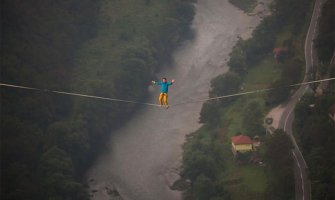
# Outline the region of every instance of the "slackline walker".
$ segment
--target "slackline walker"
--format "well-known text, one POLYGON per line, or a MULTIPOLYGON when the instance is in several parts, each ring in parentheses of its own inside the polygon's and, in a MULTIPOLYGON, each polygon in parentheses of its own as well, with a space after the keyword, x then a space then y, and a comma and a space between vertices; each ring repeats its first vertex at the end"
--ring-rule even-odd
POLYGON ((162 78, 162 79, 161 83, 160 81, 156 82, 158 81, 153 81, 151 82, 155 85, 160 85, 161 87, 159 99, 160 106, 162 107, 163 105, 163 101, 164 99, 164 103, 167 110, 169 108, 168 99, 168 90, 169 86, 170 86, 176 81, 172 79, 172 81, 170 82, 167 81, 167 78, 162 78))
MULTIPOLYGON (((76 96, 80 97, 97 99, 110 101, 119 102, 120 102, 143 105, 157 107, 161 107, 161 105, 159 104, 148 103, 135 101, 133 100, 128 100, 113 98, 104 97, 85 94, 61 91, 45 89, 16 85, 12 84, 0 83, 0 87, 18 88, 20 89, 31 90, 50 93, 60 94, 65 95, 76 96)), ((257 93, 284 88, 292 87, 311 84, 313 83, 317 83, 335 80, 335 77, 331 78, 330 78, 313 81, 297 83, 295 84, 279 87, 271 88, 267 88, 256 90, 238 93, 209 98, 182 102, 170 105, 170 107, 183 105, 185 104, 198 103, 215 100, 219 100, 221 99, 228 98, 236 96, 240 96, 245 95, 257 93)), ((161 97, 160 100, 161 102, 161 97)))

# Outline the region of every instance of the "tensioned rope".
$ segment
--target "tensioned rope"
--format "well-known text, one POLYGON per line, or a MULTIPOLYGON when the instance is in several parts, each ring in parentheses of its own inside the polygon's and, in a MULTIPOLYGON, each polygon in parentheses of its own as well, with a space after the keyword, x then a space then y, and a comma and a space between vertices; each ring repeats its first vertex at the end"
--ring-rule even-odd
MULTIPOLYGON (((83 94, 70 92, 60 91, 47 89, 43 89, 31 87, 16 85, 10 84, 0 83, 0 86, 7 87, 24 89, 29 90, 33 90, 43 92, 53 93, 66 95, 75 96, 98 99, 111 101, 129 103, 150 106, 160 107, 160 105, 151 103, 140 102, 132 100, 127 100, 112 98, 83 94)), ((298 83, 290 85, 280 87, 268 88, 256 90, 232 94, 209 98, 182 102, 170 105, 171 106, 177 106, 186 104, 197 103, 228 98, 232 97, 245 95, 263 92, 287 87, 291 87, 305 85, 335 80, 335 77, 331 78, 330 78, 313 81, 305 82, 298 83)))
POLYGON ((44 92, 60 94, 66 95, 77 96, 81 97, 98 99, 111 101, 122 102, 128 103, 145 105, 150 106, 155 106, 159 107, 161 105, 156 104, 140 102, 129 100, 118 99, 105 97, 90 95, 77 93, 60 91, 55 90, 43 89, 31 87, 15 85, 0 83, 0 86, 2 86, 16 88, 31 90, 39 91, 44 92))
POLYGON ((209 98, 196 100, 183 102, 174 104, 170 106, 176 106, 186 104, 203 102, 215 100, 232 97, 245 95, 257 93, 264 92, 272 90, 280 89, 282 88, 298 86, 311 84, 314 83, 326 82, 327 81, 335 80, 335 77, 332 78, 322 79, 314 81, 304 82, 294 84, 285 86, 269 88, 262 89, 250 91, 245 92, 237 93, 226 95, 209 98))

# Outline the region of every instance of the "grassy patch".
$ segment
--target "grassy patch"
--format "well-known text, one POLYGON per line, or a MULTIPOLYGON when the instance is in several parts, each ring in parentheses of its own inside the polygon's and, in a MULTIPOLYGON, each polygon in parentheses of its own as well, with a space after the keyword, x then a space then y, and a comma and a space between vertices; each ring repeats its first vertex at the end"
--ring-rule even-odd
POLYGON ((268 88, 272 82, 273 83, 276 80, 280 78, 281 74, 281 69, 276 62, 272 55, 269 55, 256 66, 252 68, 249 70, 247 75, 244 80, 244 90, 247 91, 261 89, 268 88))
POLYGON ((267 187, 267 178, 265 168, 259 166, 253 165, 239 165, 234 162, 230 152, 226 151, 228 160, 225 163, 226 169, 224 175, 222 176, 222 180, 230 194, 232 195, 232 199, 237 200, 251 199, 252 200, 261 200, 265 199, 265 195, 267 187))
POLYGON ((240 101, 242 100, 239 100, 231 106, 226 110, 223 110, 222 113, 224 113, 220 116, 223 116, 222 120, 223 120, 221 124, 228 129, 225 131, 226 143, 228 145, 230 145, 230 137, 240 132, 244 132, 241 121, 242 121, 243 109, 243 103, 240 101))
MULTIPOLYGON (((221 125, 226 128, 225 135, 227 139, 234 135, 238 133, 245 133, 246 130, 243 127, 242 120, 244 115, 253 113, 246 113, 245 109, 247 105, 251 102, 255 101, 259 103, 262 107, 264 113, 269 109, 265 107, 265 93, 255 93, 257 94, 252 94, 242 97, 237 100, 232 104, 221 111, 222 121, 221 125)), ((245 80, 243 85, 244 89, 242 92, 267 88, 276 80, 280 78, 281 74, 281 67, 275 61, 271 54, 250 70, 244 79, 245 80)), ((226 144, 230 144, 229 142, 226 144)))
POLYGON ((252 115, 252 113, 247 113, 246 109, 246 105, 252 101, 256 101, 260 103, 260 105, 264 105, 264 99, 261 94, 257 94, 255 95, 251 95, 248 97, 241 98, 239 99, 226 109, 221 111, 222 121, 221 125, 227 128, 227 132, 225 132, 225 136, 227 137, 227 141, 231 136, 237 135, 235 134, 240 133, 244 134, 247 132, 246 131, 243 127, 243 122, 242 124, 243 116, 247 114, 252 115))
POLYGON ((244 166, 240 168, 243 179, 243 185, 248 186, 252 192, 257 192, 261 193, 265 192, 266 184, 266 179, 265 168, 253 165, 251 166, 244 166))
POLYGON ((291 26, 287 26, 282 28, 281 32, 276 35, 276 47, 282 47, 285 42, 286 41, 292 39, 293 35, 292 31, 292 27, 291 26))
POLYGON ((249 13, 250 12, 255 8, 257 4, 257 0, 229 0, 230 3, 237 7, 241 9, 245 12, 249 13))

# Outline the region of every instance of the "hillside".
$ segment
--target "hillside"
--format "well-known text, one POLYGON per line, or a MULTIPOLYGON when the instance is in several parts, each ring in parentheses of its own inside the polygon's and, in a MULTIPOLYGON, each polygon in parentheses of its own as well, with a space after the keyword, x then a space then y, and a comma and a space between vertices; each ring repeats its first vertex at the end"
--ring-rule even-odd
MULTIPOLYGON (((311 189, 312 199, 335 199, 335 193, 333 189, 335 186, 335 176, 334 172, 335 164, 335 153, 334 149, 335 141, 335 133, 334 135, 335 121, 330 117, 334 111, 335 99, 335 84, 333 80, 332 82, 326 83, 316 84, 311 87, 315 90, 314 94, 305 95, 298 104, 295 109, 294 132, 296 138, 298 138, 298 144, 301 149, 308 167, 309 176, 311 180, 311 189)), ((335 32, 335 28, 334 23, 335 15, 333 11, 335 8, 335 1, 327 0, 323 6, 319 23, 319 30, 315 45, 318 55, 319 62, 313 71, 313 77, 321 78, 335 77, 335 65, 334 61, 335 39, 333 36, 335 32)))
MULTIPOLYGON (((76 0, 62 1, 40 0, 18 1, 6 0, 1 2, 1 82, 48 89, 76 92, 143 101, 147 94, 147 84, 164 63, 169 61, 171 52, 189 32, 189 24, 193 18, 193 6, 186 1, 134 1, 76 0)), ((47 93, 1 88, 1 198, 9 199, 88 199, 89 195, 82 181, 83 175, 94 159, 111 131, 124 123, 136 109, 134 105, 115 104, 56 95, 47 93)))
POLYGON ((187 180, 191 182, 185 193, 185 199, 253 199, 257 200, 264 199, 294 199, 294 187, 293 165, 291 153, 292 145, 288 136, 281 130, 276 130, 273 135, 267 135, 263 126, 265 114, 274 106, 288 99, 294 90, 281 87, 302 81, 303 76, 304 58, 303 46, 305 34, 309 23, 309 19, 312 9, 311 0, 307 3, 299 0, 291 1, 280 1, 274 0, 272 6, 272 15, 264 19, 254 31, 250 39, 239 41, 232 50, 228 64, 230 68, 228 72, 213 79, 211 83, 210 97, 214 97, 267 88, 279 88, 266 92, 208 102, 204 104, 200 116, 200 122, 204 125, 197 131, 190 134, 184 147, 182 174, 182 180, 187 180), (232 149, 231 137, 242 134, 252 138, 259 137, 262 145, 255 151, 234 156, 232 149), (275 49, 284 49, 285 53, 276 54, 275 49))

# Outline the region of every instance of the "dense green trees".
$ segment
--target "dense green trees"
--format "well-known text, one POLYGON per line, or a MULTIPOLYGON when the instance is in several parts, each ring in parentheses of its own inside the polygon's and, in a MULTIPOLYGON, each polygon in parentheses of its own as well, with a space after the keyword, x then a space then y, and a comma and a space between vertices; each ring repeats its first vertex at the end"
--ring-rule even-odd
MULTIPOLYGON (((264 151, 262 147, 260 154, 265 153, 265 160, 269 183, 267 188, 262 197, 269 199, 294 199, 294 183, 292 155, 291 152, 292 146, 290 138, 282 131, 278 130, 273 136, 268 138, 263 135, 264 129, 262 126, 263 122, 265 106, 273 105, 286 100, 291 95, 291 90, 287 86, 301 81, 303 63, 297 53, 301 46, 297 47, 292 44, 297 39, 295 35, 291 38, 282 42, 277 34, 287 31, 292 31, 299 36, 305 23, 311 1, 295 0, 275 0, 272 6, 273 15, 265 18, 254 31, 251 38, 246 40, 240 39, 233 48, 228 63, 230 69, 228 73, 218 76, 211 81, 210 97, 227 95, 233 93, 240 92, 243 88, 243 82, 249 70, 271 54, 277 40, 290 49, 284 62, 276 65, 281 68, 281 73, 278 79, 274 79, 270 87, 275 87, 279 89, 268 92, 265 96, 266 100, 262 101, 257 98, 253 100, 238 99, 240 108, 230 107, 237 98, 215 100, 205 103, 202 108, 200 115, 200 122, 204 124, 203 128, 192 134, 184 146, 182 178, 189 178, 192 182, 191 188, 185 193, 190 195, 195 199, 230 199, 224 184, 217 179, 212 177, 214 173, 218 178, 225 170, 225 158, 215 158, 215 156, 221 154, 211 149, 216 146, 220 145, 219 140, 215 132, 218 130, 225 132, 229 123, 235 123, 228 128, 243 130, 250 136, 261 135, 266 142, 264 151), (224 111, 228 111, 234 117, 242 119, 235 120, 226 120, 223 122, 224 111), (203 143, 210 143, 212 148, 204 148, 203 143), (243 112, 235 115, 234 111, 243 112)), ((221 133, 220 139, 229 140, 225 134, 221 133)), ((230 145, 229 141, 223 145, 230 145)))
MULTIPOLYGON (((242 81, 238 74, 237 74, 233 72, 227 72, 226 74, 220 75, 214 78, 211 82, 211 89, 209 93, 210 97, 214 97, 227 95, 235 93, 238 91, 242 81)), ((214 125, 218 123, 220 119, 220 117, 218 112, 219 110, 217 109, 221 106, 225 106, 227 105, 235 99, 233 98, 229 98, 229 99, 207 102, 203 105, 200 115, 200 123, 209 123, 214 125)))
MULTIPOLYGON (((329 82, 327 88, 323 91, 323 95, 316 97, 312 95, 307 95, 302 98, 295 108, 294 132, 298 138, 300 148, 307 163, 312 189, 312 199, 322 200, 323 199, 335 199, 335 194, 333 189, 335 186, 334 170, 335 164, 335 157, 334 148, 335 142, 334 127, 334 122, 329 118, 328 114, 330 107, 335 103, 334 88, 334 82, 329 82)), ((335 66, 329 64, 331 57, 332 59, 334 48, 334 14, 333 10, 335 5, 333 1, 326 1, 322 10, 322 14, 319 20, 319 33, 315 43, 320 63, 314 71, 319 76, 334 77, 335 73, 335 66)), ((315 88, 316 84, 312 86, 315 88)))
POLYGON ((287 134, 283 130, 279 129, 274 132, 267 140, 265 144, 265 157, 266 161, 269 165, 269 189, 269 194, 270 199, 280 199, 285 200, 290 199, 294 199, 294 174, 293 157, 291 151, 293 149, 293 145, 291 140, 287 134))
MULTIPOLYGON (((55 141, 49 138, 48 129, 52 123, 65 117, 71 112, 72 102, 68 97, 58 96, 36 92, 16 90, 1 88, 1 195, 2 199, 66 199, 65 197, 73 199, 84 199, 88 196, 82 185, 75 178, 76 169, 73 168, 73 157, 59 144, 65 140, 71 143, 65 144, 69 148, 75 148, 68 138, 64 138, 68 130, 59 131, 61 127, 53 132, 55 141), (51 192, 53 188, 58 191, 51 192), (56 189, 58 186, 64 189, 56 189)), ((1 1, 1 66, 1 82, 32 86, 44 88, 67 90, 76 49, 86 40, 94 36, 95 18, 97 11, 97 5, 89 0, 79 2, 74 0, 57 2, 40 0, 28 1, 14 1, 1 1)), ((72 143, 77 139, 72 138, 72 143)))
POLYGON ((217 134, 211 130, 205 128, 201 128, 203 129, 192 134, 192 138, 184 145, 183 163, 181 176, 185 179, 190 179, 192 184, 190 190, 186 194, 187 196, 191 196, 195 199, 202 200, 209 200, 230 199, 223 185, 220 181, 220 173, 222 173, 224 168, 224 164, 223 147, 216 138, 217 134))
POLYGON ((242 81, 239 75, 233 72, 228 72, 226 73, 218 76, 214 78, 211 82, 211 86, 210 97, 222 96, 232 94, 237 92, 240 88, 239 88, 242 82, 242 81))
POLYGON ((334 39, 335 31, 335 15, 334 17, 335 2, 330 0, 328 0, 324 5, 323 7, 321 16, 319 22, 320 22, 319 27, 319 32, 315 42, 315 46, 317 50, 318 57, 322 63, 323 62, 329 63, 333 55, 335 46, 335 37, 334 39))
POLYGON ((312 188, 312 195, 313 199, 333 199, 335 196, 334 190, 335 182, 334 176, 335 158, 334 146, 335 144, 334 125, 334 121, 332 121, 328 115, 330 106, 334 104, 335 100, 335 96, 332 94, 327 94, 320 97, 316 97, 309 95, 302 98, 295 110, 295 118, 294 125, 296 134, 300 140, 300 146, 309 169, 312 188))
POLYGON ((282 73, 280 79, 276 80, 271 86, 273 88, 277 88, 277 89, 269 91, 267 94, 267 99, 268 103, 273 104, 277 104, 283 102, 289 98, 294 88, 288 86, 298 83, 301 79, 303 75, 302 71, 304 63, 297 59, 291 59, 286 62, 285 63, 280 65, 282 68, 282 73))
POLYGON ((45 199, 69 199, 67 200, 76 199, 89 199, 87 195, 87 191, 83 188, 81 184, 74 180, 72 176, 74 172, 73 162, 72 164, 71 158, 65 151, 57 147, 52 147, 45 152, 41 157, 40 164, 39 163, 38 173, 41 177, 41 185, 43 186, 43 190, 40 193, 40 198, 45 199))
POLYGON ((220 120, 220 116, 218 108, 219 108, 217 103, 213 102, 207 102, 203 104, 200 114, 199 122, 202 123, 207 123, 213 125, 217 125, 217 124, 220 120))
POLYGON ((247 40, 239 40, 237 44, 234 46, 233 50, 230 55, 230 60, 229 58, 228 65, 230 66, 230 70, 242 76, 246 73, 249 68, 258 62, 268 54, 271 52, 275 42, 275 31, 279 29, 276 25, 274 20, 272 16, 264 19, 260 25, 256 27, 253 33, 251 38, 247 40))
POLYGON ((198 176, 194 183, 194 187, 193 190, 197 200, 229 200, 230 198, 229 193, 228 195, 224 188, 224 185, 218 182, 214 182, 209 178, 204 175, 200 174, 202 175, 198 176))
MULTIPOLYGON (((147 93, 147 83, 162 64, 170 59, 171 52, 188 32, 194 14, 193 5, 186 1, 115 1, 71 0, 67 1, 35 0, 24 1, 12 0, 3 0, 1 4, 1 82, 51 89, 127 99, 144 99, 147 93)), ((9 199, 88 199, 88 193, 82 183, 83 174, 92 161, 112 129, 120 125, 129 117, 136 107, 132 105, 105 102, 32 91, 15 90, 1 87, 1 198, 9 199)))
MULTIPOLYGON (((277 26, 273 28, 280 28, 288 24, 292 24, 293 29, 291 30, 295 33, 299 33, 302 29, 308 16, 308 11, 312 1, 310 0, 304 1, 306 0, 296 0, 292 1, 288 0, 283 0, 279 1, 275 0, 272 6, 273 16, 275 16, 276 25, 277 26)), ((274 29, 277 30, 279 29, 274 29)))
POLYGON ((246 108, 244 109, 245 115, 243 115, 243 120, 242 118, 243 126, 247 131, 246 134, 250 136, 252 138, 257 135, 260 136, 260 135, 264 135, 265 131, 264 132, 263 122, 264 116, 262 107, 259 102, 255 101, 252 101, 246 105, 246 108))

